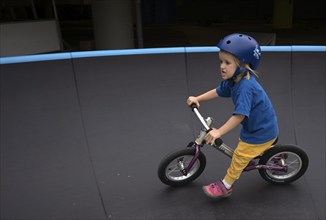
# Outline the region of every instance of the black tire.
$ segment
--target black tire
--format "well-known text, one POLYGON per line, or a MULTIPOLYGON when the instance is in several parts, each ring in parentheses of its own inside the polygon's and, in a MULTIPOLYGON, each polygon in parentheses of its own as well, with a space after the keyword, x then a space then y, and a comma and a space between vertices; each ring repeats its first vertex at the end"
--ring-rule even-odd
POLYGON ((268 165, 274 164, 283 162, 279 159, 282 157, 288 170, 284 171, 276 171, 264 169, 259 169, 259 173, 263 179, 270 183, 280 185, 288 184, 300 178, 306 171, 309 163, 309 159, 306 153, 302 149, 297 146, 293 145, 275 145, 275 146, 266 151, 259 160, 259 164, 268 165))
POLYGON ((172 186, 180 186, 185 185, 191 182, 201 175, 201 174, 205 168, 206 164, 206 159, 205 155, 201 152, 200 153, 192 168, 186 176, 182 174, 180 166, 178 163, 179 160, 183 160, 184 166, 186 168, 195 154, 196 150, 195 148, 190 148, 188 149, 183 149, 169 154, 163 159, 159 165, 158 170, 158 176, 161 181, 165 184, 172 186))

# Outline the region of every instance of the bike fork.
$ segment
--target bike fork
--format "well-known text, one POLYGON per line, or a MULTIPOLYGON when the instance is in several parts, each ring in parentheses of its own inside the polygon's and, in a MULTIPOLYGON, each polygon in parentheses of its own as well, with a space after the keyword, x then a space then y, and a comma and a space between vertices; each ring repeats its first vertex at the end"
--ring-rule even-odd
POLYGON ((193 165, 194 165, 200 154, 200 151, 201 145, 199 145, 195 143, 194 142, 196 152, 191 161, 187 167, 184 167, 184 164, 182 160, 179 160, 178 162, 181 169, 182 174, 186 176, 191 169, 193 165))

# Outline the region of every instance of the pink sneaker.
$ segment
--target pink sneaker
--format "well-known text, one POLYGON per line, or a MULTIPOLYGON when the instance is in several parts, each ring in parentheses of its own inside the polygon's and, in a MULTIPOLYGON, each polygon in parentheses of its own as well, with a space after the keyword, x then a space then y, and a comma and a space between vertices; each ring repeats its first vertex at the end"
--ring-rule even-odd
POLYGON ((228 189, 225 186, 221 180, 218 181, 210 184, 206 186, 203 186, 203 190, 206 195, 212 198, 228 197, 229 196, 232 194, 232 188, 228 189))

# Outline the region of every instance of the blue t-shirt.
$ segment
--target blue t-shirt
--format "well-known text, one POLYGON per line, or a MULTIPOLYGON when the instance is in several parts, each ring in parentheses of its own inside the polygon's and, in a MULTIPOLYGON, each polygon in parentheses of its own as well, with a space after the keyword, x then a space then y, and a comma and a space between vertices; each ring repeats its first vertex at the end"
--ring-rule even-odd
POLYGON ((245 119, 241 123, 243 126, 241 130, 240 137, 241 140, 247 143, 254 144, 259 144, 267 142, 277 137, 279 132, 278 127, 277 118, 273 107, 266 93, 259 83, 256 81, 255 77, 251 76, 249 80, 243 77, 239 82, 235 84, 229 80, 222 81, 220 85, 216 88, 217 94, 221 97, 231 97, 235 106, 234 110, 233 115, 244 115, 245 119))

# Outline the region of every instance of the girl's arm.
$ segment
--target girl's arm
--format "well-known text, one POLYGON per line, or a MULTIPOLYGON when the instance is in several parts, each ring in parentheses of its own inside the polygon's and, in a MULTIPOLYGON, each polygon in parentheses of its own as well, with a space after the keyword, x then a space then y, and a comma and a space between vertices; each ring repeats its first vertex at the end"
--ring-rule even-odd
POLYGON ((205 137, 205 141, 209 144, 213 145, 216 139, 219 138, 225 134, 232 130, 236 127, 244 120, 245 116, 243 115, 232 115, 228 121, 222 126, 218 129, 213 128, 205 137))
POLYGON ((218 95, 216 91, 216 89, 213 89, 209 91, 196 97, 195 96, 191 96, 187 99, 187 103, 190 107, 191 104, 195 104, 199 107, 200 106, 200 102, 210 100, 218 97, 218 95))

